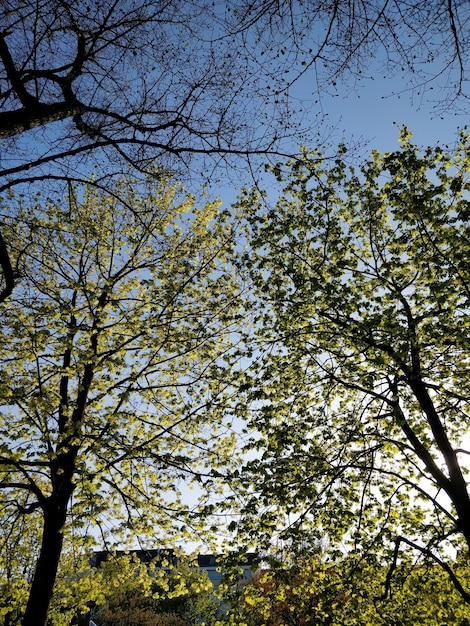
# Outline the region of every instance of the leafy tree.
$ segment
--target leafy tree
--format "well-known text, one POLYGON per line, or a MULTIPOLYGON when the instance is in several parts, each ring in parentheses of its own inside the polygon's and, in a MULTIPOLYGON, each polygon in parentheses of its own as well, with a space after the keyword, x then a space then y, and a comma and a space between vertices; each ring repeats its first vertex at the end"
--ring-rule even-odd
POLYGON ((20 623, 22 614, 24 610, 30 583, 34 573, 34 556, 37 552, 41 537, 40 528, 41 521, 38 515, 34 513, 26 517, 12 506, 5 505, 2 498, 0 525, 0 622, 1 626, 12 626, 20 623))
MULTIPOLYGON (((189 557, 180 554, 177 561, 162 558, 143 564, 135 554, 110 553, 105 561, 100 563, 98 567, 90 566, 90 560, 83 552, 75 556, 69 548, 63 553, 48 616, 49 626, 68 626, 72 624, 88 624, 90 616, 101 626, 131 626, 195 626, 203 622, 209 626, 214 622, 220 603, 215 596, 214 590, 206 572, 199 570, 189 557)), ((14 599, 5 611, 9 611, 10 617, 8 621, 1 614, 0 624, 19 624, 21 610, 24 606, 25 594, 14 599)), ((26 585, 26 580, 16 581, 26 585)))
POLYGON ((157 577, 157 581, 153 588, 157 600, 156 605, 159 613, 174 614, 180 617, 186 626, 197 626, 203 622, 205 626, 211 626, 215 621, 216 616, 220 608, 220 602, 216 597, 212 583, 204 570, 198 569, 198 565, 190 560, 180 558, 176 565, 164 572, 163 576, 157 577))
MULTIPOLYGON (((369 624, 383 624, 397 626, 414 626, 419 623, 428 626, 458 625, 467 626, 470 613, 469 609, 450 582, 440 567, 400 567, 400 583, 395 585, 393 593, 381 598, 386 571, 375 563, 358 562, 354 559, 347 559, 334 565, 315 560, 299 560, 283 568, 260 570, 243 590, 237 608, 230 612, 229 623, 234 624, 245 624, 249 626, 302 626, 328 624, 339 626, 365 626, 369 624), (354 584, 351 585, 351 575, 354 570, 354 584)), ((461 567, 459 573, 468 580, 468 564, 461 567)))
POLYGON ((120 556, 114 559, 108 559, 103 565, 99 574, 100 586, 104 591, 100 604, 93 610, 94 619, 102 626, 127 626, 132 624, 136 626, 197 626, 202 621, 209 626, 213 621, 219 605, 214 595, 212 585, 206 573, 197 569, 189 560, 181 559, 174 566, 169 563, 154 563, 144 566, 131 557, 120 556))
POLYGON ((330 625, 335 623, 335 610, 337 605, 345 601, 344 585, 337 571, 330 567, 324 567, 320 562, 310 563, 301 561, 297 564, 288 568, 260 570, 244 589, 241 598, 243 620, 251 626, 279 626, 283 624, 294 626, 313 626, 330 625))
MULTIPOLYGON (((44 624, 65 537, 85 548, 98 530, 104 538, 152 535, 154 541, 171 530, 183 537, 185 507, 178 496, 181 482, 197 485, 203 498, 205 483, 214 499, 218 488, 211 468, 223 467, 233 454, 233 438, 221 408, 225 382, 218 377, 219 359, 229 360, 239 291, 227 258, 233 245, 231 227, 225 225, 217 202, 197 208, 193 199, 163 177, 156 186, 154 177, 145 184, 123 178, 116 194, 100 192, 93 186, 73 191, 67 201, 37 195, 35 199, 11 196, 2 202, 2 221, 22 280, 11 298, 11 306, 1 309, 0 366, 0 468, 1 554, 16 555, 16 547, 35 540, 38 535, 24 536, 35 526, 42 540, 27 558, 35 564, 22 626, 44 624)), ((2 563, 3 570, 12 580, 15 562, 2 563)))
MULTIPOLYGON (((88 626, 91 607, 104 602, 106 597, 111 593, 111 587, 109 579, 105 581, 102 572, 97 568, 91 567, 89 553, 78 544, 65 537, 64 544, 47 618, 47 626, 67 626, 74 625, 88 626)), ((117 584, 124 585, 129 582, 132 573, 133 579, 142 585, 145 581, 145 571, 138 571, 135 566, 132 570, 128 564, 124 563, 119 573, 115 573, 114 579, 117 584)), ((29 593, 24 593, 18 600, 16 612, 18 616, 17 621, 11 621, 10 624, 21 624, 21 617, 24 613, 29 593)), ((28 588, 27 579, 25 581, 27 590, 28 588)))
POLYGON ((408 550, 443 566, 467 602, 470 590, 462 587, 448 561, 457 549, 467 554, 470 546, 470 499, 468 490, 469 356, 469 294, 470 140, 464 132, 454 153, 435 147, 421 151, 411 143, 409 131, 402 129, 400 150, 383 154, 377 152, 357 171, 347 166, 344 158, 328 163, 318 152, 307 153, 286 170, 276 168, 279 179, 285 182, 284 191, 273 208, 264 197, 247 192, 239 202, 247 217, 248 249, 242 261, 254 288, 249 308, 257 330, 250 340, 254 363, 243 384, 248 401, 240 400, 239 412, 246 411, 249 429, 256 431, 250 446, 252 458, 237 478, 248 487, 245 528, 254 539, 269 545, 276 536, 289 544, 329 542, 328 554, 338 560, 344 552, 378 555, 394 569, 408 550))

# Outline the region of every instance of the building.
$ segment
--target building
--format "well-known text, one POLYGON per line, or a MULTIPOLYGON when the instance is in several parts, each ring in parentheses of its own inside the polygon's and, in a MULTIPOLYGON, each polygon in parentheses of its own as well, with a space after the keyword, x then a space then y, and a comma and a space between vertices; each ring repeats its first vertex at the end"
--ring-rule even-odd
MULTIPOLYGON (((156 562, 169 563, 176 566, 178 562, 178 556, 174 549, 151 549, 147 550, 112 551, 112 554, 117 556, 127 554, 136 556, 140 562, 145 563, 156 562)), ((212 554, 197 554, 197 567, 201 570, 206 571, 209 578, 216 590, 224 576, 217 556, 212 554)), ((242 571, 240 582, 248 581, 252 574, 253 567, 256 563, 258 556, 256 553, 246 553, 243 558, 239 559, 237 565, 242 571)), ((92 567, 99 567, 109 556, 111 552, 105 551, 94 552, 94 556, 89 560, 92 567)))

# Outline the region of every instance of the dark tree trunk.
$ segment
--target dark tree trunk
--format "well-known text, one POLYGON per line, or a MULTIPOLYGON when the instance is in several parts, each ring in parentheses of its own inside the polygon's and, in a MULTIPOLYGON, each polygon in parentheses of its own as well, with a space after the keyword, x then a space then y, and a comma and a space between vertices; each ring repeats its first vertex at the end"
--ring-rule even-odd
MULTIPOLYGON (((464 536, 467 546, 470 552, 470 496, 466 480, 459 462, 457 453, 449 439, 444 425, 423 379, 418 377, 410 379, 409 384, 423 412, 432 431, 434 440, 444 459, 448 472, 447 484, 443 482, 437 481, 451 499, 457 512, 458 522, 458 529, 464 536)), ((438 473, 426 462, 427 469, 438 480, 438 473)), ((418 456, 422 457, 418 452, 418 456)))
POLYGON ((30 589, 28 601, 22 621, 22 626, 46 626, 49 607, 57 574, 63 543, 63 530, 66 518, 68 503, 73 490, 72 484, 59 498, 53 494, 44 507, 44 520, 41 546, 34 576, 30 589))
POLYGON ((5 284, 3 288, 0 292, 0 302, 3 302, 12 292, 15 285, 15 281, 14 274, 7 246, 1 233, 0 234, 0 266, 3 271, 3 280, 5 284))

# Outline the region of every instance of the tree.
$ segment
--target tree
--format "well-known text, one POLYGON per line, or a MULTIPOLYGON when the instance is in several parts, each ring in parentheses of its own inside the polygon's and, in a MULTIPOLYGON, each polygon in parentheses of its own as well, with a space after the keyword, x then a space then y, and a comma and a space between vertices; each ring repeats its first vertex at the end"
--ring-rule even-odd
POLYGON ((0 520, 1 537, 0 542, 0 626, 15 626, 20 623, 25 606, 30 584, 34 573, 34 555, 36 555, 41 536, 39 515, 32 514, 26 517, 22 515, 13 506, 9 506, 1 498, 1 505, 2 514, 0 520))
MULTIPOLYGON (((400 566, 400 583, 394 586, 393 594, 381 598, 386 571, 377 564, 348 559, 334 564, 323 563, 319 560, 306 560, 300 559, 282 568, 260 570, 244 588, 237 607, 230 612, 229 624, 244 624, 248 626, 271 625, 302 626, 328 624, 339 626, 361 626, 380 624, 411 626, 422 624, 429 626, 457 625, 464 626, 468 624, 469 610, 440 567, 431 568, 400 566)), ((459 568, 459 573, 468 580, 468 564, 459 568)))
POLYGON ((215 593, 213 585, 206 571, 199 569, 197 562, 180 556, 175 565, 167 569, 163 574, 158 577, 153 589, 155 594, 157 611, 160 615, 165 614, 178 616, 185 626, 198 626, 202 623, 206 626, 210 626, 215 623, 216 617, 220 609, 220 602, 215 593))
POLYGON ((245 411, 250 428, 256 433, 251 442, 252 457, 237 479, 250 487, 246 510, 248 532, 268 544, 276 535, 289 544, 329 542, 328 555, 338 560, 345 552, 378 555, 394 569, 408 550, 442 565, 468 603, 470 589, 461 587, 448 561, 457 549, 467 554, 470 546, 470 499, 468 490, 469 356, 469 201, 470 141, 464 132, 454 153, 435 147, 421 151, 412 143, 407 129, 401 130, 401 150, 382 154, 377 152, 357 171, 347 166, 344 157, 328 164, 318 152, 308 153, 285 171, 274 169, 286 187, 273 208, 264 197, 247 192, 239 202, 247 217, 247 251, 242 262, 254 285, 250 309, 256 331, 249 340, 254 361, 241 388, 247 392, 247 402, 240 400, 239 412, 245 411))
MULTIPOLYGON (((445 108, 465 101, 466 68, 468 64, 468 11, 465 3, 456 0, 410 3, 403 0, 359 2, 233 0, 222 5, 208 0, 114 1, 106 5, 97 0, 76 4, 66 0, 6 0, 1 7, 0 58, 0 136, 2 152, 0 191, 16 185, 69 183, 87 176, 90 171, 100 172, 95 184, 104 184, 130 164, 136 171, 146 171, 156 162, 172 171, 191 170, 209 181, 216 167, 231 156, 245 159, 244 164, 256 171, 252 160, 258 155, 294 154, 300 141, 311 140, 312 113, 290 95, 294 82, 311 70, 311 89, 316 99, 339 80, 352 74, 356 81, 367 75, 371 57, 384 56, 383 73, 402 72, 408 81, 403 87, 422 91, 435 85, 444 91, 445 108)), ((4 235, 0 239, 0 259, 4 284, 0 299, 9 296, 16 280, 4 235)))
MULTIPOLYGON (((161 558, 143 562, 133 553, 126 554, 112 552, 97 566, 90 554, 80 553, 73 549, 64 549, 48 616, 49 626, 68 626, 72 624, 88 624, 90 619, 103 626, 131 626, 197 626, 202 621, 209 626, 214 623, 220 604, 214 594, 214 590, 206 572, 199 570, 190 557, 180 554, 176 560, 173 553, 171 559, 162 551, 161 558)), ((5 610, 10 612, 10 621, 5 621, 0 613, 0 624, 20 624, 20 613, 24 608, 24 596, 13 600, 5 610)), ((16 579, 16 583, 26 584, 25 580, 16 579)))
MULTIPOLYGON (((237 25, 242 32, 255 27, 261 42, 268 41, 268 50, 276 60, 284 57, 301 61, 302 75, 308 74, 313 92, 319 100, 323 91, 336 92, 337 84, 352 77, 357 82, 375 77, 371 67, 387 76, 401 74, 404 81, 404 91, 416 92, 422 96, 437 87, 443 95, 437 98, 437 106, 465 108, 468 97, 465 87, 467 68, 465 48, 468 37, 469 8, 460 0, 452 0, 444 4, 434 0, 429 3, 375 0, 364 2, 345 2, 338 0, 328 3, 290 0, 286 2, 255 0, 246 4, 234 2, 239 5, 237 25), (268 30, 270 37, 261 37, 268 30), (279 42, 279 33, 286 38, 279 42)), ((298 78, 294 65, 285 80, 285 87, 291 88, 298 78)))
POLYGON ((300 561, 293 566, 285 568, 267 569, 258 571, 244 589, 241 597, 242 619, 252 626, 279 626, 283 624, 291 626, 313 626, 330 625, 336 623, 335 616, 337 605, 346 601, 344 586, 337 570, 317 562, 312 563, 300 561))
POLYGON ((392 3, 375 0, 367 4, 337 1, 329 5, 318 3, 236 0, 220 8, 205 0, 177 2, 158 0, 149 5, 138 0, 128 3, 116 1, 106 7, 94 0, 83 6, 61 0, 33 3, 28 0, 9 0, 2 8, 4 28, 0 35, 1 88, 0 138, 14 137, 65 119, 71 123, 57 127, 41 155, 28 154, 13 168, 4 167, 3 176, 12 176, 63 158, 112 148, 113 158, 121 157, 142 168, 152 160, 194 153, 254 153, 275 151, 283 135, 282 96, 308 66, 315 65, 319 90, 345 73, 357 74, 379 45, 384 48, 388 71, 397 65, 410 71, 412 84, 431 80, 428 66, 436 56, 442 56, 444 69, 451 75, 449 92, 464 96, 468 13, 460 2, 411 4, 398 0, 392 3), (263 128, 257 133, 247 122, 247 117, 263 128), (275 116, 260 114, 268 104, 275 116))
MULTIPOLYGON (((96 0, 82 4, 60 0, 32 2, 28 0, 7 0, 1 7, 2 27, 0 34, 0 136, 2 148, 0 191, 21 185, 59 186, 62 193, 70 185, 88 178, 91 171, 97 172, 93 184, 108 189, 112 180, 131 167, 134 174, 154 172, 155 164, 170 171, 191 169, 191 155, 205 155, 217 160, 229 155, 245 156, 280 152, 279 139, 294 130, 283 130, 283 120, 290 119, 281 103, 274 107, 274 97, 266 92, 266 85, 279 81, 285 67, 282 63, 266 78, 260 77, 258 64, 249 62, 251 46, 240 33, 233 32, 224 10, 205 0, 177 2, 167 0, 102 3, 96 0)), ((3 282, 0 300, 9 297, 15 283, 15 269, 11 261, 8 241, 2 231, 0 239, 0 260, 3 282)), ((200 158, 196 169, 203 172, 205 167, 200 158)))
POLYGON ((2 202, 2 222, 22 281, 10 299, 11 306, 1 309, 0 366, 0 498, 3 526, 1 555, 23 540, 21 525, 30 517, 40 528, 41 544, 28 558, 36 561, 22 626, 45 624, 64 539, 88 545, 97 529, 105 540, 113 533, 123 539, 149 535, 157 542, 162 533, 184 535, 185 509, 179 497, 179 483, 195 484, 203 495, 205 482, 214 499, 218 488, 211 469, 226 464, 233 453, 233 439, 221 407, 225 382, 218 377, 219 363, 230 358, 234 318, 239 290, 227 258, 233 245, 231 227, 225 225, 217 201, 197 209, 194 199, 162 176, 157 187, 153 177, 145 183, 122 179, 116 194, 100 192, 94 186, 74 190, 69 199, 9 197, 2 202))
POLYGON ((101 625, 106 626, 132 625, 139 626, 198 626, 202 621, 209 626, 213 621, 219 605, 214 595, 214 590, 206 572, 200 571, 188 558, 181 557, 176 564, 152 562, 145 566, 130 557, 121 556, 107 560, 99 570, 100 585, 105 590, 101 603, 93 609, 94 620, 101 625))

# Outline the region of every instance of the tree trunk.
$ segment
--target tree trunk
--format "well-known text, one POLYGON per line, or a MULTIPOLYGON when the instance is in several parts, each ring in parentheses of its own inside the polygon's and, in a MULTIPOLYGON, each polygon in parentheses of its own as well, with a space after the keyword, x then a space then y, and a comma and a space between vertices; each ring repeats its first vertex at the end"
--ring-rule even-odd
POLYGON ((31 586, 28 601, 22 621, 22 626, 46 626, 49 606, 55 582, 63 544, 63 530, 66 518, 67 508, 72 489, 70 489, 69 496, 58 498, 52 495, 44 509, 44 522, 41 546, 34 576, 31 586))
POLYGON ((15 279, 10 257, 7 246, 1 233, 0 234, 0 266, 3 271, 3 280, 5 284, 3 288, 0 293, 0 302, 3 302, 12 292, 15 285, 15 279))

